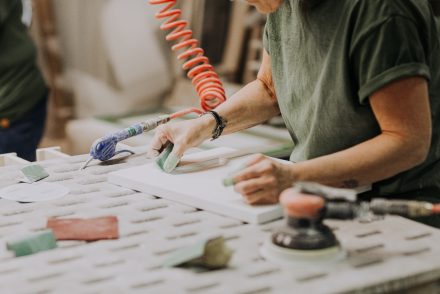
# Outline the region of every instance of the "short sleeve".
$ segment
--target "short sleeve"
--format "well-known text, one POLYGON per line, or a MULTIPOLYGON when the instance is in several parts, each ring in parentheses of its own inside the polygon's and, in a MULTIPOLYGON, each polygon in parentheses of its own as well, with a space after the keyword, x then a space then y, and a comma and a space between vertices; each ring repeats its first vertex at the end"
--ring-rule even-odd
POLYGON ((5 1, 1 0, 0 1, 0 26, 2 26, 6 18, 6 6, 5 1))
POLYGON ((7 19, 10 12, 11 6, 13 3, 12 4, 11 0, 0 0, 0 26, 2 26, 5 22, 7 19))
POLYGON ((350 51, 350 64, 352 68, 352 72, 359 88, 358 93, 360 103, 364 104, 368 102, 369 96, 386 85, 392 82, 406 77, 417 76, 421 76, 430 79, 430 73, 426 57, 428 53, 425 48, 427 45, 423 43, 423 39, 420 35, 417 25, 411 19, 396 15, 390 17, 381 24, 370 30, 365 31, 365 34, 357 37, 350 51))

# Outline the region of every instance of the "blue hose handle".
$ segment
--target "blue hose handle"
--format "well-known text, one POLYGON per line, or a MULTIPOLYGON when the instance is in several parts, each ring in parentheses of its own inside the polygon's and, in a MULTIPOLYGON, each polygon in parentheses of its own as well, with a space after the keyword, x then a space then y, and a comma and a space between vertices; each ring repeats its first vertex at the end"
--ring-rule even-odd
POLYGON ((136 124, 130 127, 112 134, 106 136, 102 138, 97 140, 93 145, 90 152, 90 156, 95 159, 102 161, 106 161, 111 159, 117 154, 116 149, 117 143, 124 140, 129 138, 143 133, 143 126, 141 122, 140 124, 136 124))
POLYGON ((142 134, 143 132, 147 132, 153 130, 159 126, 159 125, 164 124, 170 121, 170 116, 164 115, 150 120, 133 125, 127 128, 117 132, 113 134, 108 135, 95 141, 90 151, 90 160, 84 165, 82 169, 84 169, 91 160, 94 159, 102 161, 106 161, 111 159, 116 155, 123 152, 133 152, 126 150, 116 151, 117 143, 124 140, 128 139, 128 138, 142 134))

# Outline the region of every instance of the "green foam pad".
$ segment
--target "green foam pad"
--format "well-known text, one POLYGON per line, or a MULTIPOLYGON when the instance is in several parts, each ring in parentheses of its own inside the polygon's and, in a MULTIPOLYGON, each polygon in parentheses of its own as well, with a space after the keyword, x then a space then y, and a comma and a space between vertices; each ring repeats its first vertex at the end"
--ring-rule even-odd
POLYGON ((14 252, 16 257, 31 255, 39 252, 48 250, 56 248, 57 244, 53 233, 51 230, 47 230, 40 233, 8 242, 7 243, 7 249, 14 252))
POLYGON ((156 160, 156 164, 163 170, 164 170, 164 166, 168 157, 172 151, 174 146, 174 144, 169 144, 163 151, 156 160))
POLYGON ((45 170, 44 168, 39 165, 35 164, 34 165, 30 165, 25 167, 21 169, 22 172, 31 183, 39 181, 49 176, 49 175, 45 170))

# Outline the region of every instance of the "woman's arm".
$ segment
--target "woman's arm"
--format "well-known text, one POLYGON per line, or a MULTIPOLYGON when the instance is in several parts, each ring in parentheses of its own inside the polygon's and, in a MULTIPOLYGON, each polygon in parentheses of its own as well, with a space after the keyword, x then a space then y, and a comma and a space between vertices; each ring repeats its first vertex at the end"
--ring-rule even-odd
MULTIPOLYGON (((219 106, 216 110, 219 114, 228 120, 228 124, 223 133, 228 134, 260 124, 266 121, 280 113, 272 80, 271 60, 269 55, 264 50, 262 63, 256 80, 247 85, 234 95, 225 103, 219 106)), ((211 131, 215 126, 215 121, 210 118, 211 124, 211 131)))
POLYGON ((341 187, 355 187, 372 183, 389 178, 424 162, 429 151, 432 131, 427 81, 420 77, 412 77, 397 81, 378 91, 370 97, 370 104, 381 129, 381 134, 374 138, 346 150, 297 164, 293 167, 296 180, 310 180, 341 187))
POLYGON ((254 158, 249 167, 234 178, 236 184, 236 190, 245 196, 250 203, 265 203, 278 201, 279 193, 293 183, 297 181, 314 181, 331 186, 353 188, 384 180, 424 162, 428 153, 430 146, 432 130, 427 81, 420 77, 412 77, 397 81, 379 90, 370 97, 370 104, 381 129, 381 134, 367 141, 342 151, 310 160, 286 166, 261 156, 254 158))
MULTIPOLYGON (((279 114, 279 110, 272 82, 271 62, 268 54, 264 52, 263 62, 260 69, 257 80, 252 82, 239 91, 224 103, 215 109, 218 113, 228 121, 224 134, 235 132, 262 123, 279 114)), ((150 156, 157 156, 159 152, 167 142, 172 142, 174 146, 173 154, 180 158, 187 149, 198 145, 207 139, 212 138, 212 132, 215 127, 215 119, 210 115, 206 115, 199 118, 182 122, 169 124, 159 127, 153 140, 150 146, 150 156)))

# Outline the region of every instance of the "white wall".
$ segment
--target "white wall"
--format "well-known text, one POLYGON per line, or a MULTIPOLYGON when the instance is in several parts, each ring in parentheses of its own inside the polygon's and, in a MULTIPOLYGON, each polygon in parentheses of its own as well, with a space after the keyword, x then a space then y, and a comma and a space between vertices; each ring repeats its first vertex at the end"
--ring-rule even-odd
POLYGON ((99 28, 100 24, 100 18, 102 6, 107 0, 54 0, 54 7, 57 20, 57 27, 60 38, 63 55, 62 57, 67 71, 73 69, 82 71, 90 74, 95 77, 108 82, 110 81, 110 74, 106 56, 99 28))

